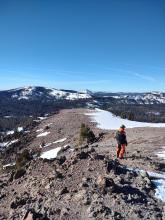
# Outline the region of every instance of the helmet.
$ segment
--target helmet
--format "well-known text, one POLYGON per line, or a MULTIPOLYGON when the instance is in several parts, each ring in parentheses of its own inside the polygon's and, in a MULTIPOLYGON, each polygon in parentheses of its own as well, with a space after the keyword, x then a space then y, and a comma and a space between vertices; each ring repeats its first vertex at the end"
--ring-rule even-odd
POLYGON ((119 127, 125 129, 127 127, 124 125, 122 125, 119 127))

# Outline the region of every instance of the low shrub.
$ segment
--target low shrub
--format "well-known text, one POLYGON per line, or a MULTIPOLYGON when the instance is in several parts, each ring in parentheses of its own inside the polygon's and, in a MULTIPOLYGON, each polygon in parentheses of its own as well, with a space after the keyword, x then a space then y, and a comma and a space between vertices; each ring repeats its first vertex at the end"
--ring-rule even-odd
POLYGON ((17 179, 23 176, 26 172, 26 170, 22 168, 18 170, 17 170, 14 176, 14 179, 17 179))
POLYGON ((93 143, 94 142, 96 138, 94 133, 93 132, 88 126, 83 123, 81 125, 79 137, 79 144, 81 144, 85 142, 89 143, 93 143))
POLYGON ((16 169, 19 170, 23 168, 26 164, 27 162, 31 160, 32 157, 31 156, 28 150, 26 148, 23 152, 18 154, 16 160, 16 169))

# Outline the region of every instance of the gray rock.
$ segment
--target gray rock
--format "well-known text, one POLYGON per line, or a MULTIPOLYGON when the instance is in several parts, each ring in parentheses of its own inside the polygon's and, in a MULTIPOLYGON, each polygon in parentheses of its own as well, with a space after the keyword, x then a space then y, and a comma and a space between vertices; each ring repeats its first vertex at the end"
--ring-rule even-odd
POLYGON ((62 195, 70 192, 68 191, 67 187, 66 187, 59 191, 59 194, 62 195))
POLYGON ((60 218, 66 217, 69 213, 69 209, 64 207, 61 209, 60 218))
POLYGON ((149 180, 149 176, 147 172, 142 170, 140 170, 139 173, 142 178, 143 178, 147 177, 149 180))

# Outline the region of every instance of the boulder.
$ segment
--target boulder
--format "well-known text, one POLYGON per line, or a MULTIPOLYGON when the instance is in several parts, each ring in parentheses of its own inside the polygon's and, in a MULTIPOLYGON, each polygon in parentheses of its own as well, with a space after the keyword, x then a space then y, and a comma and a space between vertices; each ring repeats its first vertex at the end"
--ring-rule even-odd
POLYGON ((110 192, 114 191, 115 185, 115 184, 112 178, 111 178, 104 176, 100 175, 97 180, 97 184, 99 188, 102 192, 108 191, 110 192))

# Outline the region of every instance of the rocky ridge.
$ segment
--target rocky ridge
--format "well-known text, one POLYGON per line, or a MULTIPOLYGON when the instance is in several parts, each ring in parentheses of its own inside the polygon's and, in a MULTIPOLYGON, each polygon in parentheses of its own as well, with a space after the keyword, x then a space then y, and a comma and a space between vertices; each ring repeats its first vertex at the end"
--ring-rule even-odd
MULTIPOLYGON (((155 151, 160 149, 164 142, 164 128, 145 128, 127 129, 127 135, 129 144, 127 147, 127 152, 124 160, 115 160, 115 144, 114 135, 115 131, 103 131, 97 128, 95 123, 91 123, 88 117, 84 115, 85 111, 82 109, 63 110, 59 114, 53 115, 37 123, 37 127, 33 128, 30 133, 23 135, 21 141, 22 145, 14 145, 13 149, 18 153, 27 148, 31 153, 41 145, 42 152, 61 147, 61 151, 58 154, 57 158, 49 160, 38 157, 30 157, 23 168, 18 172, 13 169, 6 168, 0 175, 0 219, 19 219, 23 220, 46 219, 75 219, 85 220, 92 219, 163 219, 164 211, 164 204, 159 200, 155 198, 155 187, 146 172, 136 172, 133 168, 137 168, 149 171, 164 170, 164 163, 156 157, 155 151), (77 145, 80 126, 82 122, 89 125, 96 135, 96 140, 93 144, 81 145, 77 145), (44 134, 47 132, 46 136, 38 137, 38 134, 44 134), (67 148, 62 147, 67 145, 67 148)), ((6 152, 4 164, 12 162, 14 155, 6 152), (10 157, 11 161, 7 161, 10 157)))
POLYGON ((154 189, 152 183, 147 175, 142 175, 128 169, 117 161, 96 152, 97 145, 91 147, 86 145, 85 148, 75 149, 67 158, 61 154, 54 160, 39 159, 30 161, 26 166, 26 173, 18 179, 12 179, 10 175, 6 174, 1 177, 1 198, 0 219, 53 219, 51 220, 60 219, 119 219, 162 219, 163 205, 154 198, 154 189))

